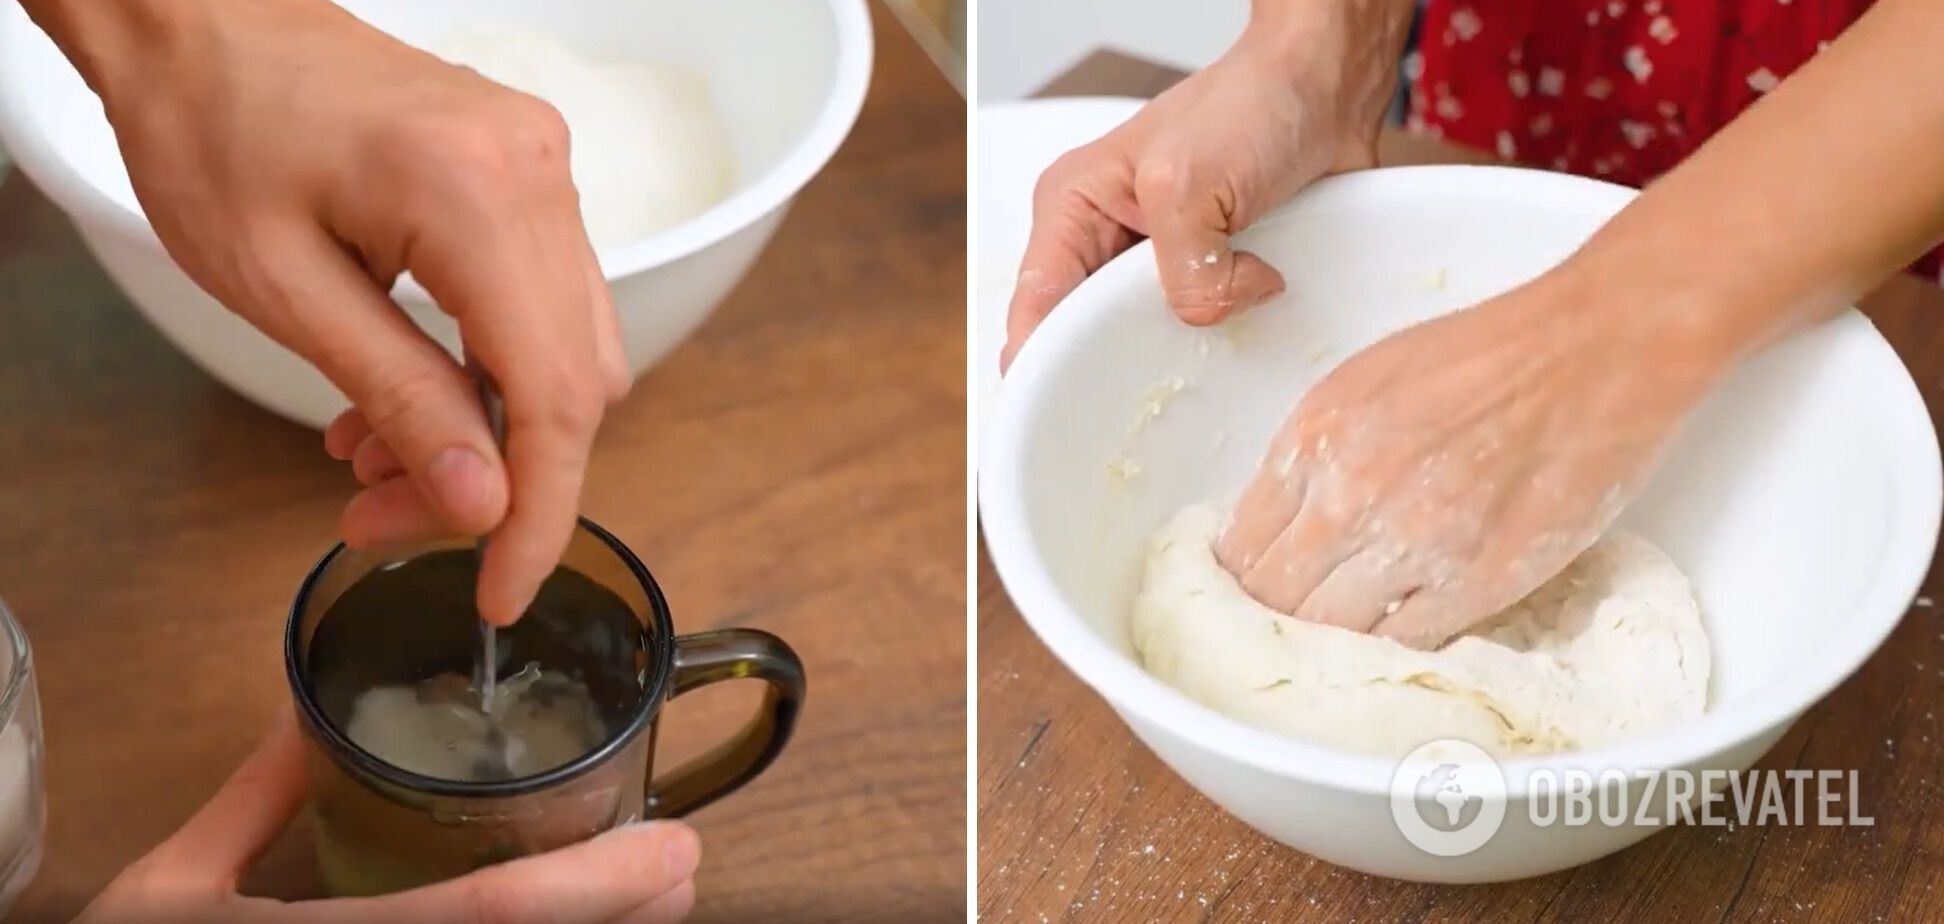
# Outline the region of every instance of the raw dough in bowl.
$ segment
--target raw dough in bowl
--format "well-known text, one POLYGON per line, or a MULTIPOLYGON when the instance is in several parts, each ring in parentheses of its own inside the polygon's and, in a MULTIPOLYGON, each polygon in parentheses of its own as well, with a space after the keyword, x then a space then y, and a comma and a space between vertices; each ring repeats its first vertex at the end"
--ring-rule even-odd
POLYGON ((1294 619, 1255 602, 1216 560, 1212 548, 1225 516, 1212 505, 1189 505, 1153 539, 1131 621, 1134 647, 1147 670, 1201 703, 1236 719, 1305 740, 1375 756, 1400 757, 1433 738, 1463 738, 1500 757, 1597 748, 1700 716, 1706 704, 1711 652, 1688 578, 1662 550, 1631 532, 1613 531, 1522 602, 1434 652, 1418 651, 1384 638, 1294 619))

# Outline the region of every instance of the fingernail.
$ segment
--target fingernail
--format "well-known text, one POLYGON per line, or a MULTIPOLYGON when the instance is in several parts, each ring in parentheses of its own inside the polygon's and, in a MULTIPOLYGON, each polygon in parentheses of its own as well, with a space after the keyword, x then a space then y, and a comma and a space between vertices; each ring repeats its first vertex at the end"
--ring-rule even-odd
POLYGON ((431 497, 451 526, 464 529, 475 526, 488 499, 490 469, 485 460, 470 447, 456 446, 439 451, 427 469, 431 497))
POLYGON ((667 839, 664 846, 664 861, 673 878, 683 879, 692 877, 699 866, 700 858, 699 836, 691 829, 686 826, 677 826, 667 839))
POLYGON ((534 593, 521 598, 494 599, 494 591, 483 578, 476 599, 476 606, 482 619, 501 627, 510 626, 519 620, 532 604, 534 593))
POLYGON ((653 820, 633 823, 616 831, 644 832, 663 831, 662 841, 663 861, 670 877, 677 880, 690 878, 699 866, 700 858, 699 836, 688 826, 679 822, 653 820))

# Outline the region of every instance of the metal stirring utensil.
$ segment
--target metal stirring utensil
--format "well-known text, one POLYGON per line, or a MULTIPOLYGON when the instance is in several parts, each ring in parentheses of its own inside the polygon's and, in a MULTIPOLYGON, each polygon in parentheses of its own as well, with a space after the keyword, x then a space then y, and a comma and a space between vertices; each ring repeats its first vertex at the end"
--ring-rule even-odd
MULTIPOLYGON (((501 759, 498 765, 479 768, 482 774, 510 778, 511 772, 506 763, 507 742, 495 719, 497 675, 496 626, 482 618, 479 622, 480 649, 474 665, 474 687, 479 696, 481 712, 487 717, 489 750, 501 759)), ((496 446, 503 449, 505 444, 505 415, 502 397, 489 373, 467 352, 462 362, 473 378, 496 446)), ((486 536, 480 536, 475 547, 482 568, 489 540, 486 536)))

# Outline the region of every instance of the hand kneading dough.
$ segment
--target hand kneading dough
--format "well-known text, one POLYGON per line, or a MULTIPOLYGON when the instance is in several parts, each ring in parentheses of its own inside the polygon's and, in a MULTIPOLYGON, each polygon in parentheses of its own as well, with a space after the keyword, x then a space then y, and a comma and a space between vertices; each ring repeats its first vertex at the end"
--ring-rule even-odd
POLYGON ((1667 727, 1702 714, 1709 675, 1711 650, 1687 579, 1667 556, 1648 541, 1625 532, 1611 532, 1560 574, 1520 603, 1436 651, 1425 652, 1363 633, 1296 620, 1257 603, 1216 560, 1211 550, 1224 518, 1212 505, 1185 508, 1153 540, 1131 625, 1135 648, 1147 670, 1201 703, 1236 719, 1293 737, 1375 756, 1401 757, 1429 739, 1463 738, 1500 757, 1595 748, 1667 727))

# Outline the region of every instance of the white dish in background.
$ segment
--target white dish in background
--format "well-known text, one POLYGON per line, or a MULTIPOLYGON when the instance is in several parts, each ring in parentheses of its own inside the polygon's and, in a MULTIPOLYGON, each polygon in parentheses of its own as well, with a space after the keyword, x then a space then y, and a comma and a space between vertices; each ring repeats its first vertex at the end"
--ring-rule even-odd
MULTIPOLYGON (((729 196, 695 218, 644 239, 600 250, 600 261, 613 293, 631 366, 637 375, 661 359, 698 326, 746 272, 773 234, 795 194, 826 164, 853 125, 868 87, 872 56, 872 28, 865 0, 673 0, 655 5, 603 0, 541 5, 509 0, 425 0, 411 5, 360 0, 340 4, 395 36, 424 40, 477 17, 529 23, 602 60, 646 59, 685 68, 705 76, 737 161, 729 196)), ((208 298, 167 258, 134 197, 99 102, 18 4, 0 4, 0 139, 28 176, 68 214, 113 279, 157 328, 210 374, 268 409, 319 428, 345 407, 345 399, 319 373, 208 298)), ((446 347, 457 352, 457 328, 408 277, 392 293, 409 314, 446 347)))
POLYGON ((1366 172, 1325 180, 1237 239, 1285 272, 1290 292, 1215 331, 1191 330, 1166 312, 1147 244, 1116 260, 1075 292, 1030 341, 1010 373, 982 447, 981 517, 990 552, 1008 592, 1036 633, 1066 666, 1097 691, 1160 758, 1213 801, 1274 839, 1345 867, 1413 881, 1470 882, 1525 878, 1589 861, 1646 837, 1656 826, 1534 826, 1527 812, 1530 775, 1539 768, 1747 768, 1803 713, 1863 663, 1900 621, 1930 564, 1943 504, 1937 436, 1908 372, 1867 319, 1853 311, 1773 346, 1737 370, 1696 414, 1645 493, 1620 522, 1663 547, 1692 578, 1715 652, 1708 711, 1696 721, 1602 750, 1504 762, 1508 807, 1497 835, 1474 853, 1442 859, 1413 848, 1391 820, 1389 787, 1396 764, 1283 737, 1212 712, 1147 674, 1131 656, 1125 625, 1147 539, 1185 503, 1234 496, 1297 396, 1339 359, 1388 332, 1508 288, 1554 265, 1632 197, 1632 190, 1557 174, 1492 167, 1419 167, 1366 172), (1187 384, 1153 419, 1144 418, 1157 384, 1178 376, 1187 384))
POLYGON ((971 355, 978 375, 977 401, 980 430, 990 419, 1000 381, 998 358, 1005 341, 1005 316, 1031 227, 1031 197, 1039 175, 1065 152, 1099 138, 1137 112, 1144 100, 1114 97, 1068 97, 984 105, 978 111, 977 152, 977 242, 975 342, 971 355))

